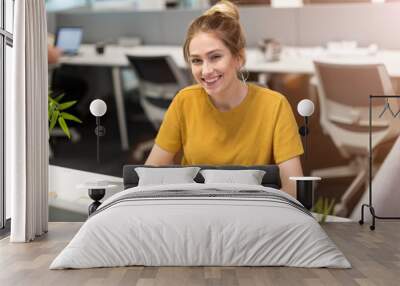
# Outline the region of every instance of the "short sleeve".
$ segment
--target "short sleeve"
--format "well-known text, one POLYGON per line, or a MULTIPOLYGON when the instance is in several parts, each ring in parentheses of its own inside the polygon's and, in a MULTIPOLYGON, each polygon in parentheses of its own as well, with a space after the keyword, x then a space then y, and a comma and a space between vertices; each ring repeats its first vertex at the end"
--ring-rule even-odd
POLYGON ((172 102, 166 112, 162 123, 156 137, 155 142, 158 146, 167 151, 172 153, 176 153, 180 150, 182 145, 181 132, 181 127, 182 125, 180 121, 179 110, 178 96, 175 96, 172 102))
POLYGON ((274 160, 277 165, 292 158, 300 155, 304 152, 296 121, 290 105, 287 100, 283 95, 282 99, 278 108, 276 119, 276 123, 274 131, 273 144, 273 150, 274 160))

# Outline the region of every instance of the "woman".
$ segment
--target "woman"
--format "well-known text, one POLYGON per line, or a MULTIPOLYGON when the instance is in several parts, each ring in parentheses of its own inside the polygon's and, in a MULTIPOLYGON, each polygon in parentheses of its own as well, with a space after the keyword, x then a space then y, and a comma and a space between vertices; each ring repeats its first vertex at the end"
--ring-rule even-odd
POLYGON ((282 182, 282 190, 295 197, 295 186, 288 176, 303 176, 299 157, 303 150, 297 127, 291 108, 285 97, 274 91, 251 84, 247 84, 241 70, 245 63, 245 40, 236 6, 228 1, 220 1, 201 16, 193 21, 188 30, 186 40, 183 48, 185 59, 189 64, 193 75, 198 84, 181 90, 175 97, 166 113, 153 147, 145 164, 154 165, 163 165, 172 164, 176 155, 182 153, 182 165, 208 164, 213 165, 245 165, 278 164, 282 182))

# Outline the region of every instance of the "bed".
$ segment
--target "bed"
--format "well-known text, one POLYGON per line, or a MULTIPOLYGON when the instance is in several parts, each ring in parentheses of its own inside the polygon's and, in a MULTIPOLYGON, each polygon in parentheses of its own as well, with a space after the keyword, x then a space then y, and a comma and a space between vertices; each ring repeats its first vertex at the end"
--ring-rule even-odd
MULTIPOLYGON (((125 190, 105 200, 95 213, 91 215, 71 241, 50 265, 50 269, 113 267, 134 265, 155 266, 273 266, 351 268, 350 264, 343 254, 329 238, 309 211, 298 202, 280 190, 279 170, 277 166, 254 166, 250 167, 234 166, 194 166, 200 171, 192 176, 192 182, 170 181, 171 175, 163 178, 166 183, 158 183, 151 172, 151 185, 140 184, 146 180, 139 171, 152 172, 164 172, 163 168, 128 165, 123 168, 123 177, 125 190), (247 172, 257 172, 259 185, 244 181, 236 181, 247 172), (223 183, 219 182, 221 171, 230 174, 229 181, 223 183), (218 176, 210 177, 210 172, 213 176, 217 172, 218 176)), ((174 166, 168 166, 167 169, 182 168, 174 166)))

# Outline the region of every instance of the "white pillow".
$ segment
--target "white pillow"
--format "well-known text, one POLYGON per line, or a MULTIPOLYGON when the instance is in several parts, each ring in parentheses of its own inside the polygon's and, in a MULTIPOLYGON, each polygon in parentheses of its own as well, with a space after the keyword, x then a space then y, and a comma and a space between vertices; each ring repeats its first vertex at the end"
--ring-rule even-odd
POLYGON ((231 183, 242 184, 257 185, 261 185, 263 177, 266 172, 262 170, 223 170, 207 169, 205 170, 201 170, 200 172, 204 178, 206 183, 231 183))
POLYGON ((197 167, 193 167, 161 168, 156 168, 138 167, 134 169, 138 175, 139 179, 138 185, 141 186, 154 185, 177 184, 191 183, 195 183, 194 179, 201 168, 197 167))

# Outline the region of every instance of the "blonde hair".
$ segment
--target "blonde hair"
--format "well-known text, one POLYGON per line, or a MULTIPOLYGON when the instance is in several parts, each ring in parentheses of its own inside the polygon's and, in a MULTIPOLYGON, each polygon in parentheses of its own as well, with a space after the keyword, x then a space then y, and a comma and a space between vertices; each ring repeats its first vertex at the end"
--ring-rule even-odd
POLYGON ((239 21, 239 12, 236 6, 231 1, 223 0, 217 3, 209 9, 202 15, 194 20, 189 26, 183 48, 184 57, 187 63, 189 60, 189 45, 194 36, 199 32, 212 33, 218 37, 225 45, 229 49, 233 56, 240 57, 245 61, 244 49, 246 45, 244 33, 239 21))

